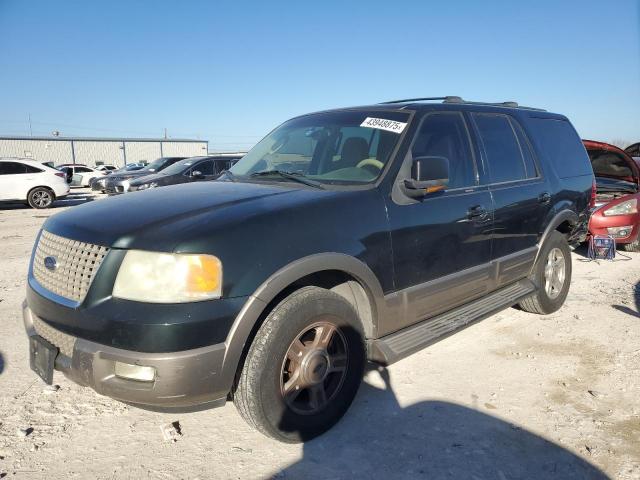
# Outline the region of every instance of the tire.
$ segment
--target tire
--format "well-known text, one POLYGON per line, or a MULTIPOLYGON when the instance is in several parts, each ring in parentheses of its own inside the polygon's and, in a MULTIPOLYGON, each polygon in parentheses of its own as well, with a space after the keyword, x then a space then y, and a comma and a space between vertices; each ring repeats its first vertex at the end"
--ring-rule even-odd
POLYGON ((570 248, 564 235, 557 231, 553 231, 542 247, 537 261, 529 278, 537 287, 536 293, 520 302, 520 308, 528 312, 546 315, 554 312, 561 308, 565 301, 570 287, 572 270, 570 248), (554 271, 549 265, 559 265, 551 259, 561 257, 563 261, 563 269, 562 280, 559 275, 554 276, 554 271), (550 272, 549 278, 544 272, 550 272))
POLYGON ((28 192, 27 199, 29 206, 35 209, 45 209, 51 207, 55 198, 54 193, 49 189, 45 187, 37 187, 28 192))
POLYGON ((295 443, 309 440, 323 433, 336 424, 349 408, 361 383, 365 362, 365 350, 361 325, 354 309, 344 298, 328 290, 316 287, 305 287, 290 294, 271 311, 259 329, 250 347, 234 392, 234 402, 240 414, 249 425, 266 435, 282 442, 295 443), (322 349, 323 339, 330 339, 326 348, 322 349), (324 405, 322 396, 318 391, 324 391, 324 405))
POLYGON ((640 252, 640 237, 631 243, 623 244, 622 247, 625 251, 630 252, 640 252))

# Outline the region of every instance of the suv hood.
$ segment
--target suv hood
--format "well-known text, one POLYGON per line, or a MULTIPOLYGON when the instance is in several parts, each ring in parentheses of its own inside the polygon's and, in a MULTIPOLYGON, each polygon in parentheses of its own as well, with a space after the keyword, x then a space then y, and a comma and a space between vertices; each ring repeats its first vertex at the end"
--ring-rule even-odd
POLYGON ((172 251, 182 242, 201 235, 209 236, 231 224, 239 224, 263 212, 281 209, 320 196, 334 195, 338 192, 312 189, 284 183, 264 184, 217 181, 209 181, 163 187, 96 201, 64 211, 49 218, 43 228, 52 233, 75 240, 117 248, 135 248, 159 251, 172 251))

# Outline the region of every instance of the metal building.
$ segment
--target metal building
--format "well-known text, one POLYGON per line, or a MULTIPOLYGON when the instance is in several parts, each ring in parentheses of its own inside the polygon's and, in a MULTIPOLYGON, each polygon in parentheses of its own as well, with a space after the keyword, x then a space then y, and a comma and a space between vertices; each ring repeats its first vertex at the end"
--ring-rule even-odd
POLYGON ((50 161, 56 164, 76 163, 91 166, 103 164, 109 164, 121 167, 127 164, 142 161, 151 161, 163 156, 190 156, 207 155, 209 142, 201 140, 183 139, 120 138, 54 137, 0 136, 0 157, 25 157, 44 162, 50 161))

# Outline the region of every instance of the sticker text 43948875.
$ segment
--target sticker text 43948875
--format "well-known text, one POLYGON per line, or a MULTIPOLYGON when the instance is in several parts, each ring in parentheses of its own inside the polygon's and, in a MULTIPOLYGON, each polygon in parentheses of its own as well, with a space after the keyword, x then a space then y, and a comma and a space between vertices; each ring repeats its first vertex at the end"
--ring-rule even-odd
POLYGON ((367 117, 360 126, 365 127, 374 128, 388 131, 400 134, 404 129, 406 127, 407 123, 400 122, 391 120, 371 117, 367 117))

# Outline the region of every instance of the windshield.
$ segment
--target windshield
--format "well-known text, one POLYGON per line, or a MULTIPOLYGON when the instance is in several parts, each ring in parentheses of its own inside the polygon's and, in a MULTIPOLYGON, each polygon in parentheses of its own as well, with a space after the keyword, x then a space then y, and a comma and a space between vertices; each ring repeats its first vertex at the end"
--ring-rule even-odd
POLYGON ((229 170, 236 176, 282 181, 287 181, 286 177, 265 175, 264 172, 278 171, 302 175, 317 182, 335 184, 365 184, 375 181, 383 171, 410 117, 407 112, 389 111, 341 111, 309 115, 291 120, 281 125, 262 140, 229 170))
POLYGON ((208 157, 191 157, 177 162, 173 164, 162 170, 162 174, 170 175, 181 174, 192 165, 196 162, 202 159, 208 157))
POLYGON ((143 168, 142 170, 155 172, 154 171, 162 170, 162 166, 169 160, 166 158, 158 158, 143 168))

